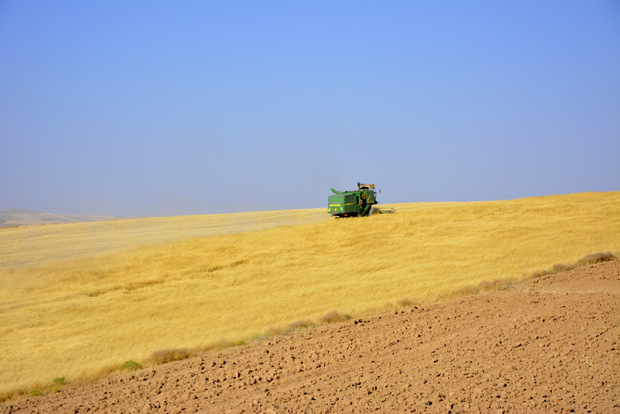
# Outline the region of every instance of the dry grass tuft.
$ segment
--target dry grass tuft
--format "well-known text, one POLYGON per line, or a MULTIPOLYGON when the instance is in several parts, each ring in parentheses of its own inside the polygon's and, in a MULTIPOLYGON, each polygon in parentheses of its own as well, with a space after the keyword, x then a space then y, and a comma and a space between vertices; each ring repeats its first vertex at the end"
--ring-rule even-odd
POLYGON ((207 352, 225 349, 234 346, 234 341, 231 340, 226 338, 223 338, 208 345, 203 347, 201 351, 207 352))
POLYGON ((463 296, 470 296, 475 295, 479 293, 479 288, 476 286, 464 286, 455 292, 453 296, 458 296, 456 297, 463 296))
POLYGON ((535 272, 530 275, 531 278, 535 278, 557 273, 567 271, 583 266, 605 262, 610 261, 618 260, 617 256, 609 252, 599 252, 597 253, 589 254, 576 262, 571 264, 566 264, 562 263, 556 264, 549 270, 540 270, 535 272))
POLYGON ((461 288, 453 292, 447 294, 439 298, 448 299, 453 299, 457 297, 468 296, 472 296, 477 295, 483 292, 493 291, 504 290, 511 286, 516 280, 510 279, 501 279, 497 278, 490 281, 486 280, 481 282, 477 285, 468 285, 461 288))
POLYGON ((292 330, 304 329, 316 326, 315 322, 309 319, 305 319, 303 320, 299 320, 289 324, 288 327, 291 331, 292 330))
POLYGON ((321 323, 328 324, 342 322, 347 320, 351 318, 351 316, 350 315, 346 315, 335 310, 329 312, 322 317, 320 319, 321 323))
POLYGON ((285 335, 287 331, 285 328, 274 326, 270 326, 267 331, 267 335, 276 336, 278 336, 285 335))
POLYGON ((159 364, 163 364, 176 361, 183 360, 188 358, 193 355, 187 348, 183 348, 181 349, 167 349, 156 351, 152 354, 151 358, 155 363, 159 364))
POLYGON ((618 260, 616 256, 610 252, 597 252, 599 253, 594 253, 586 256, 577 262, 580 265, 585 265, 618 260))
POLYGON ((418 303, 413 300, 409 298, 401 298, 397 303, 398 306, 401 307, 409 307, 414 306, 418 303))
POLYGON ((509 287, 512 283, 512 281, 504 279, 497 279, 497 278, 491 281, 484 281, 479 284, 478 289, 481 291, 488 291, 503 290, 509 287))
POLYGON ((557 273, 557 271, 551 270, 539 270, 530 274, 529 278, 537 278, 545 276, 551 274, 557 273))
POLYGON ((553 273, 555 273, 567 271, 571 270, 575 268, 575 265, 569 264, 557 263, 559 264, 555 264, 552 268, 553 273))

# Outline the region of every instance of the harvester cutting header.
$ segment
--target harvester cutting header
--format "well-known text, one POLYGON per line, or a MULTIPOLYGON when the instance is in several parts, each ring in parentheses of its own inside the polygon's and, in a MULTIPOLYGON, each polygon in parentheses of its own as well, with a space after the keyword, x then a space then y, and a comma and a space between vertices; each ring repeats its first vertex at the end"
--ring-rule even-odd
POLYGON ((385 213, 394 213, 394 209, 380 209, 374 205, 378 203, 376 197, 375 184, 364 184, 357 182, 358 190, 340 192, 332 188, 331 191, 335 194, 328 197, 328 213, 334 216, 339 217, 366 216, 385 213))

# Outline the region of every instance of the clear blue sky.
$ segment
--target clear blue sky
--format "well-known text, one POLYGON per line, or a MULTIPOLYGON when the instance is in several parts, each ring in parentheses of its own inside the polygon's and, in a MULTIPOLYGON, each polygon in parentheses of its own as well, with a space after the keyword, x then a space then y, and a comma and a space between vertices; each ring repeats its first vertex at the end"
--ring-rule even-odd
POLYGON ((383 203, 492 200, 588 191, 620 191, 620 1, 63 1, 3 0, 0 4, 0 209, 29 208, 53 213, 152 216, 324 207, 331 188, 352 189, 357 181, 376 183, 383 190, 379 200, 383 203))

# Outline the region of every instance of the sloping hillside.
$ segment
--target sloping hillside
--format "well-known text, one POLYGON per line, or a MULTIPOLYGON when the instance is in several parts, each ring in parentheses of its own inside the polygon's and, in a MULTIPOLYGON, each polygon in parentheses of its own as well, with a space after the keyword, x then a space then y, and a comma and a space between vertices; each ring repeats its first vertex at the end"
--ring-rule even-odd
POLYGON ((273 339, 257 345, 233 348, 184 361, 136 371, 81 387, 65 389, 58 393, 7 404, 3 413, 28 412, 52 413, 59 412, 193 412, 207 413, 236 412, 259 413, 302 412, 433 412, 442 413, 494 412, 616 412, 620 410, 619 342, 620 262, 614 261, 585 267, 520 283, 505 291, 421 306, 411 306, 402 310, 313 329, 301 334, 273 339))
POLYGON ((318 323, 332 310, 358 318, 410 303, 424 304, 465 294, 481 286, 501 286, 501 281, 523 279, 554 264, 573 262, 592 252, 620 252, 620 192, 589 193, 476 203, 421 203, 396 206, 397 214, 339 220, 327 218, 324 210, 247 213, 243 215, 196 216, 34 226, 0 230, 0 356, 0 395, 46 387, 54 378, 65 377, 68 382, 83 381, 118 369, 127 359, 150 364, 156 351, 184 347, 195 353, 223 342, 237 343, 302 325, 318 323), (247 223, 255 223, 254 231, 242 231, 247 223))

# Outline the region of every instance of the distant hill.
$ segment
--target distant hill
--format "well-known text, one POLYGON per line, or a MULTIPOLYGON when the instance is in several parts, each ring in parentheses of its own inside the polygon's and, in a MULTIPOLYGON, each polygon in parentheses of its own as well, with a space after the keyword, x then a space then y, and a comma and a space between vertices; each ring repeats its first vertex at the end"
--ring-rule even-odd
POLYGON ((34 225, 60 223, 83 222, 107 220, 111 220, 117 218, 113 216, 93 215, 66 215, 41 212, 29 209, 14 208, 14 209, 0 210, 0 227, 6 227, 26 225, 34 225))

